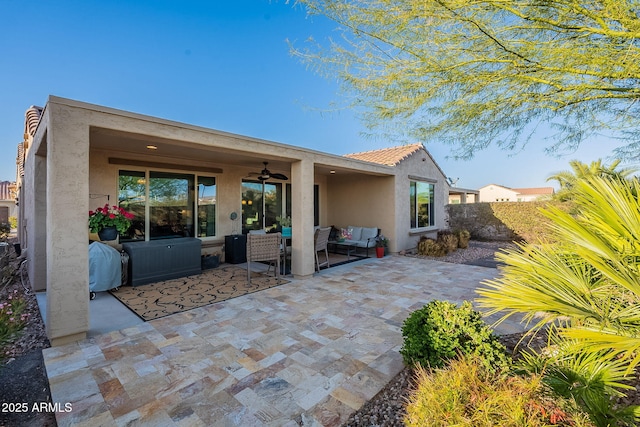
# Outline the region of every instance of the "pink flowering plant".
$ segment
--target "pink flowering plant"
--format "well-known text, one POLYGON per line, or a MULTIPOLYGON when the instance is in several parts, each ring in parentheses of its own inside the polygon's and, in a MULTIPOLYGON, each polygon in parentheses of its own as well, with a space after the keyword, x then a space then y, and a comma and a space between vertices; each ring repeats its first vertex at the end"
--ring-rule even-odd
POLYGON ((343 240, 341 241, 347 240, 351 240, 352 238, 352 233, 350 229, 346 229, 342 228, 339 236, 339 240, 343 240))
POLYGON ((89 211, 89 228, 92 233, 96 233, 106 227, 115 226, 119 233, 125 233, 129 228, 135 215, 117 206, 110 206, 106 203, 103 207, 99 207, 94 211, 89 211))
POLYGON ((5 299, 0 304, 0 359, 4 359, 8 354, 5 348, 11 341, 17 337, 27 324, 29 317, 28 313, 25 314, 26 302, 22 296, 18 294, 17 289, 12 292, 9 292, 5 299))

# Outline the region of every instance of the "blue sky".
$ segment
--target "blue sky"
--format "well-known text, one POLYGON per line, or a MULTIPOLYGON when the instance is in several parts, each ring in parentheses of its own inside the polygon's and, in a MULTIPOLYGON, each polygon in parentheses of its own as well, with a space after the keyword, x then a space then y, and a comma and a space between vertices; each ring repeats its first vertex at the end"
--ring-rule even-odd
MULTIPOLYGON (((24 113, 30 105, 44 106, 48 96, 53 95, 211 128, 314 149, 339 155, 397 145, 392 141, 381 141, 361 136, 365 129, 351 110, 335 110, 332 105, 341 101, 338 82, 314 74, 290 54, 286 39, 301 47, 310 36, 319 41, 335 35, 335 24, 321 17, 308 17, 304 10, 282 0, 184 1, 155 0, 115 1, 78 0, 34 2, 0 0, 0 150, 0 180, 15 180, 16 149, 24 130, 24 113)), ((478 153, 471 161, 448 160, 449 148, 434 142, 426 147, 447 175, 458 180, 458 187, 477 188, 492 183, 518 188, 552 185, 545 180, 550 174, 569 169, 568 160, 577 159, 586 162, 609 157, 613 144, 594 141, 582 145, 577 152, 559 159, 545 155, 541 147, 531 144, 517 154, 492 149, 478 153)))

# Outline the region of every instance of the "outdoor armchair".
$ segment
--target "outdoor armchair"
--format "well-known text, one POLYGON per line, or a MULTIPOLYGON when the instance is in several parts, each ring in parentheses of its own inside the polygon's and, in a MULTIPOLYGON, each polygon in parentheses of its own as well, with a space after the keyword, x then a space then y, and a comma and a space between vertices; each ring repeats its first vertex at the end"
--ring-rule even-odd
POLYGON ((281 233, 259 234, 248 233, 247 237, 246 253, 247 263, 248 284, 251 284, 251 261, 269 261, 275 263, 275 277, 279 280, 280 271, 281 239, 281 233))
POLYGON ((329 262, 328 251, 327 247, 330 233, 331 233, 332 227, 327 227, 323 228, 316 229, 314 237, 315 253, 315 261, 316 269, 319 273, 320 267, 325 266, 329 267, 329 262), (318 253, 324 251, 325 259, 321 264, 319 260, 318 253))

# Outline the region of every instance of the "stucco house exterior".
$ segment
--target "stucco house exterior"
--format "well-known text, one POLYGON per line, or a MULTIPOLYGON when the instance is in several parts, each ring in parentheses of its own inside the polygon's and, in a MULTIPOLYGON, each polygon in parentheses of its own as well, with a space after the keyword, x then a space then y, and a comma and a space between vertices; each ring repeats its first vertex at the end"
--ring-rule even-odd
POLYGON ((9 223, 9 217, 17 217, 16 196, 16 190, 17 186, 15 182, 5 181, 0 181, 0 223, 9 223))
POLYGON ((461 188, 454 187, 450 187, 448 201, 449 204, 456 204, 477 203, 479 200, 479 191, 477 190, 461 188))
POLYGON ((554 187, 520 188, 511 188, 495 184, 489 184, 479 189, 479 202, 524 202, 542 200, 548 199, 552 197, 554 193, 554 187))
POLYGON ((124 205, 136 214, 136 228, 117 242, 167 238, 166 233, 201 238, 203 253, 221 250, 226 236, 246 232, 252 228, 274 226, 275 215, 291 215, 293 231, 291 272, 297 279, 314 275, 313 226, 349 226, 378 227, 390 242, 390 253, 414 248, 422 235, 434 236, 438 230, 446 227, 445 211, 449 190, 445 175, 421 143, 341 156, 229 133, 62 98, 50 96, 44 108, 32 107, 26 111, 25 138, 18 149, 21 174, 17 180, 20 201, 18 237, 27 257, 28 274, 34 290, 46 290, 46 329, 53 346, 84 338, 89 328, 88 249, 87 212, 106 203, 124 205), (257 178, 263 169, 286 176, 288 180, 266 179, 264 194, 257 178), (267 206, 264 217, 255 207, 262 204, 262 193, 267 206), (172 187, 169 196, 157 189, 172 187))

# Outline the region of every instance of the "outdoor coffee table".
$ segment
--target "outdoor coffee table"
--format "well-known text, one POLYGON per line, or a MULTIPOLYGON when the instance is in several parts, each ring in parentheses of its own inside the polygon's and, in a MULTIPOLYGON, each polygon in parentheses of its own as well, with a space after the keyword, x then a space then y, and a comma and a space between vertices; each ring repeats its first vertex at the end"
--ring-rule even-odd
POLYGON ((333 253, 338 253, 336 248, 340 247, 344 248, 345 252, 346 252, 347 260, 350 260, 350 257, 353 250, 354 254, 357 249, 357 245, 355 243, 347 242, 334 241, 336 240, 326 242, 330 245, 334 245, 334 249, 333 253))

